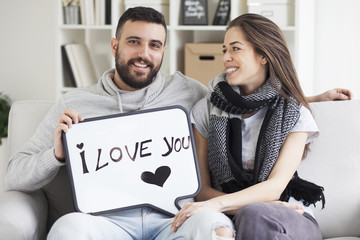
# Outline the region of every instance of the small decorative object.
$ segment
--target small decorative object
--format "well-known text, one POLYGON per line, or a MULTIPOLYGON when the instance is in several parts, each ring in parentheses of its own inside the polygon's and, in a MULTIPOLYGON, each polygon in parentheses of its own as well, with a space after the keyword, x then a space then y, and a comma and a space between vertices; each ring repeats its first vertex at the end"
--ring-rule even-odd
POLYGON ((213 22, 213 25, 226 25, 229 19, 229 17, 231 9, 231 1, 229 0, 219 0, 217 8, 213 22))
POLYGON ((9 97, 0 93, 0 146, 2 143, 1 139, 7 137, 8 129, 8 120, 10 108, 10 101, 9 97))
POLYGON ((207 0, 182 0, 182 13, 183 19, 182 24, 185 25, 208 25, 208 15, 207 4, 207 0))
POLYGON ((67 24, 80 24, 80 0, 62 0, 63 9, 64 19, 64 23, 67 24))

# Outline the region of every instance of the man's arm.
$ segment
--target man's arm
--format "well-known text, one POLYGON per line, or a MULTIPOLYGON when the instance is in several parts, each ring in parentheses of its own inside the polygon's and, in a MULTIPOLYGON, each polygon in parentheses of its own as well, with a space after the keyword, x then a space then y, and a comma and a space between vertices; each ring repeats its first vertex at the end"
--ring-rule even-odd
POLYGON ((327 91, 321 94, 313 96, 307 97, 306 98, 308 102, 316 102, 325 101, 344 100, 351 100, 353 97, 351 90, 339 88, 335 88, 327 91))

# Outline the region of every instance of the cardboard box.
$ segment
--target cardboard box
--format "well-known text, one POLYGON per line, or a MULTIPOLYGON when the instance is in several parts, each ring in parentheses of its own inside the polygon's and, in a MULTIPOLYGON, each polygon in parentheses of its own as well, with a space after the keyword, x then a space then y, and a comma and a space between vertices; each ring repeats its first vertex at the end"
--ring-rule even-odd
POLYGON ((249 13, 254 13, 262 15, 268 18, 277 24, 279 27, 294 26, 294 10, 295 12, 294 0, 247 0, 248 10, 249 13))
POLYGON ((162 13, 164 15, 166 23, 168 26, 170 24, 169 19, 169 0, 125 0, 125 9, 126 9, 138 6, 149 7, 153 8, 158 11, 162 13))
POLYGON ((208 82, 225 70, 222 60, 223 55, 222 50, 223 43, 189 43, 185 45, 185 69, 184 74, 199 81, 208 87, 208 82))

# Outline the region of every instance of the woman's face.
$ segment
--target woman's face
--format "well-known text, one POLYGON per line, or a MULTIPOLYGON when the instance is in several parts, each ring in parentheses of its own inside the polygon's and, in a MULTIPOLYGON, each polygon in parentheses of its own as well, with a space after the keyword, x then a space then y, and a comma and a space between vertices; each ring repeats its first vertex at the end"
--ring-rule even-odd
POLYGON ((254 47, 247 41, 245 36, 241 28, 237 27, 232 27, 226 32, 223 45, 223 62, 226 69, 226 73, 229 85, 235 85, 240 86, 241 94, 246 95, 251 94, 265 82, 267 74, 267 67, 266 65, 267 61, 265 57, 255 52, 254 47))

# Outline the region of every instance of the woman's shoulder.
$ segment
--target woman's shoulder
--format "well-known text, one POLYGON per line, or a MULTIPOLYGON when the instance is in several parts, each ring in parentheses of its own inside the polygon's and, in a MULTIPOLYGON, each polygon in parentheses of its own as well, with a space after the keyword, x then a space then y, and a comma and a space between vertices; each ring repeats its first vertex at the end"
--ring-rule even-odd
POLYGON ((304 106, 302 104, 300 107, 300 116, 292 131, 293 132, 308 132, 308 138, 307 142, 310 142, 319 135, 319 130, 314 118, 310 110, 304 106))

